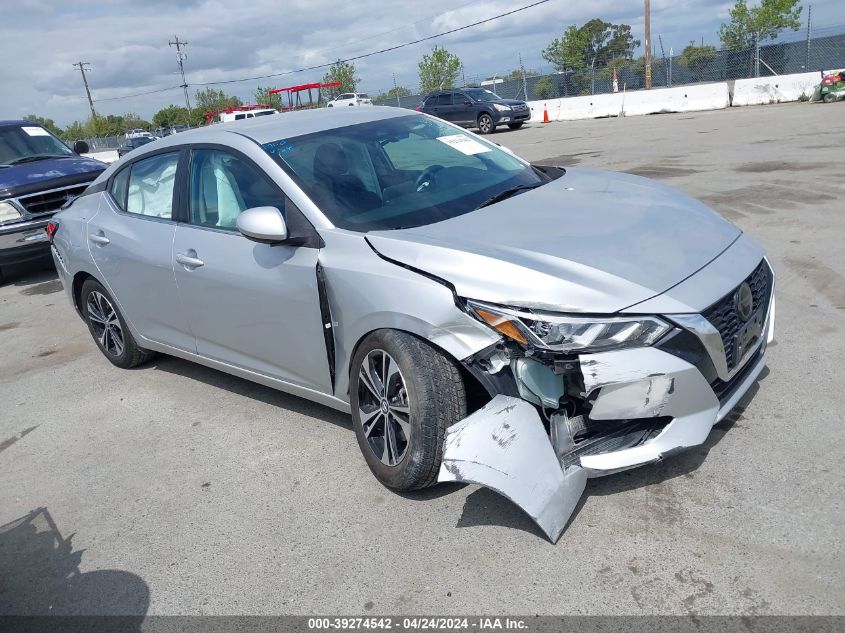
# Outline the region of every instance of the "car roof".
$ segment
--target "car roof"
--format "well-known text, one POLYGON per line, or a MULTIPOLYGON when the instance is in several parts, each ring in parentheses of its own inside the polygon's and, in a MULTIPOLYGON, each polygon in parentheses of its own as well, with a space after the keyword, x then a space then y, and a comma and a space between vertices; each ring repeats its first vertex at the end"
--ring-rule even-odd
POLYGON ((0 126, 19 126, 23 125, 36 126, 41 127, 41 124, 36 121, 20 120, 0 120, 0 126))
POLYGON ((249 138, 260 144, 278 140, 357 124, 403 116, 423 116, 411 110, 388 106, 375 106, 370 108, 345 108, 341 109, 319 108, 283 113, 278 116, 253 118, 201 127, 182 132, 177 137, 162 139, 158 147, 204 142, 211 137, 219 138, 218 132, 230 132, 249 138))

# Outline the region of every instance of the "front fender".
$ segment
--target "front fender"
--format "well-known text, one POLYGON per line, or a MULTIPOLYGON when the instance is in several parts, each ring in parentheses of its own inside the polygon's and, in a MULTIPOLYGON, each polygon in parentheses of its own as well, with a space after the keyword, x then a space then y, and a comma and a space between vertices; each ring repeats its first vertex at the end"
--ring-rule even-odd
POLYGON ((335 396, 348 402, 349 368, 357 344, 372 331, 385 328, 406 331, 432 343, 454 359, 461 360, 497 342, 500 336, 458 308, 452 290, 436 280, 383 259, 371 249, 361 234, 339 231, 323 233, 326 246, 320 253, 319 260, 323 270, 331 317, 331 326, 335 347, 335 396))

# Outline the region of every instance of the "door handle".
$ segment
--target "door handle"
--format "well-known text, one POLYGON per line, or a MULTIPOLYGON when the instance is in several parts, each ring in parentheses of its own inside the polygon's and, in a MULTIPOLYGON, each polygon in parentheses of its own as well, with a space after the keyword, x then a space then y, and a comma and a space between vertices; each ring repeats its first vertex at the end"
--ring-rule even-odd
POLYGON ((104 235, 102 231, 95 234, 89 234, 89 240, 92 242, 102 246, 109 244, 110 240, 104 235))
POLYGON ((184 266, 188 269, 192 269, 200 267, 204 265, 204 262, 196 257, 196 252, 190 249, 186 254, 177 254, 175 257, 176 261, 184 266))

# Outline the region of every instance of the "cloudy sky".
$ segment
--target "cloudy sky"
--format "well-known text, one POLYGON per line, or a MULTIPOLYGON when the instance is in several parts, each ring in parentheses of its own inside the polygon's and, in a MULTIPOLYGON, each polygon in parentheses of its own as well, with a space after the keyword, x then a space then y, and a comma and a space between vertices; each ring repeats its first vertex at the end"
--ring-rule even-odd
MULTIPOLYGON (((169 103, 184 104, 181 89, 130 98, 120 97, 179 85, 174 49, 167 44, 176 35, 189 42, 186 72, 188 83, 210 82, 284 72, 354 56, 445 31, 529 4, 534 0, 380 0, 90 0, 6 0, 15 10, 4 10, 0 37, 1 118, 13 118, 32 113, 52 118, 62 126, 89 115, 80 73, 71 64, 81 60, 92 63, 89 81, 98 114, 120 114, 129 110, 147 118, 169 103)), ((539 51, 569 24, 581 24, 592 17, 631 24, 635 37, 643 39, 642 0, 550 0, 544 4, 462 32, 355 62, 362 81, 359 90, 375 94, 392 86, 394 73, 399 84, 416 90, 418 83, 416 63, 436 43, 461 56, 468 80, 516 69, 520 52, 526 67, 546 72, 550 70, 539 51)), ((691 40, 717 44, 718 25, 727 18, 731 0, 652 0, 652 36, 656 46, 660 34, 667 54, 672 46, 677 53, 691 40)), ((314 70, 259 81, 247 81, 218 86, 248 102, 257 83, 277 87, 320 80, 324 71, 314 70)), ((838 0, 813 1, 813 25, 843 24, 838 0)))

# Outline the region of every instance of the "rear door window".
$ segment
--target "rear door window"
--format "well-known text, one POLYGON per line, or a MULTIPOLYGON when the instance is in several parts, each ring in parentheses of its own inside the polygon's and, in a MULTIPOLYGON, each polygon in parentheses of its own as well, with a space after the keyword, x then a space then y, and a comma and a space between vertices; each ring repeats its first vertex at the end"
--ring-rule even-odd
POLYGON ((129 213, 168 220, 172 219, 173 196, 179 152, 157 155, 134 162, 130 165, 127 191, 125 211, 129 213))

